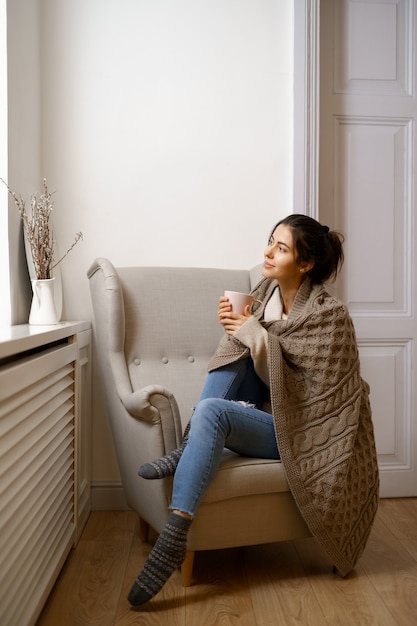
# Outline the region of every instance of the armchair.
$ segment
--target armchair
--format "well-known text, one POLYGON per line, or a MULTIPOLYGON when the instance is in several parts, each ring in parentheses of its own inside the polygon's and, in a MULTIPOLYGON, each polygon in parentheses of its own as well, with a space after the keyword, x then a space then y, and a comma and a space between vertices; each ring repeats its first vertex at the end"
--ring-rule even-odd
MULTIPOLYGON (((208 361, 215 349, 223 331, 217 320, 218 299, 225 289, 247 292, 260 278, 260 267, 250 271, 200 268, 132 267, 115 269, 109 260, 98 257, 88 271, 93 306, 97 356, 120 473, 127 503, 139 516, 144 537, 149 526, 160 533, 168 518, 172 478, 148 481, 138 477, 137 470, 141 464, 159 457, 178 446, 204 383, 208 361)), ((183 586, 190 585, 195 551, 283 541, 311 535, 300 514, 289 489, 283 464, 272 460, 245 458, 225 450, 221 466, 198 511, 188 535, 187 557, 182 567, 183 586)))

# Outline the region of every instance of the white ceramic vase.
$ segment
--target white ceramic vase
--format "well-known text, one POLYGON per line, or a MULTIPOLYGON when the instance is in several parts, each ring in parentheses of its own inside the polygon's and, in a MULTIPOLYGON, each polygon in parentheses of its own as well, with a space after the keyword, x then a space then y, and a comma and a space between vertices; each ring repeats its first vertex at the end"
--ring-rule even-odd
POLYGON ((29 325, 51 325, 59 323, 59 317, 56 310, 54 295, 54 284, 55 278, 49 279, 35 279, 31 280, 33 293, 32 301, 29 318, 29 325))

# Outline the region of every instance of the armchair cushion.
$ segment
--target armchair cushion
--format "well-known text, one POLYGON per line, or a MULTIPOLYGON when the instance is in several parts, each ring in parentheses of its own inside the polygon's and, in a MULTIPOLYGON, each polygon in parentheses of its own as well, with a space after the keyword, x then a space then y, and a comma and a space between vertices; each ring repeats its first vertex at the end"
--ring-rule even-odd
POLYGON ((212 483, 207 492, 204 500, 206 503, 220 501, 226 499, 253 495, 268 494, 289 491, 284 467, 280 461, 264 459, 252 459, 240 456, 227 449, 223 452, 223 457, 217 480, 212 483))

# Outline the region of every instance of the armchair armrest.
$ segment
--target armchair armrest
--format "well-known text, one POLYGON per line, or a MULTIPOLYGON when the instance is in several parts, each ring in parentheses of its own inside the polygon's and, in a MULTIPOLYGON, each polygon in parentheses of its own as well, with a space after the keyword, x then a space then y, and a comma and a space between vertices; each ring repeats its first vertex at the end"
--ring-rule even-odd
POLYGON ((130 415, 138 419, 152 423, 157 423, 161 421, 161 413, 168 411, 173 417, 175 421, 180 421, 180 415, 178 405, 172 392, 160 385, 149 385, 137 390, 133 391, 126 365, 125 356, 123 352, 113 352, 110 356, 110 360, 117 393, 122 403, 130 415))
POLYGON ((150 425, 156 425, 160 428, 166 451, 173 449, 172 443, 174 435, 175 441, 175 445, 180 445, 183 437, 179 408, 176 400, 172 392, 159 385, 149 385, 136 391, 119 395, 121 401, 127 412, 136 419, 146 422, 150 425))
POLYGON ((126 409, 132 417, 152 423, 159 423, 161 420, 161 413, 169 411, 175 420, 179 415, 179 410, 174 394, 162 386, 158 385, 148 385, 148 386, 130 393, 123 393, 119 394, 121 400, 126 409))

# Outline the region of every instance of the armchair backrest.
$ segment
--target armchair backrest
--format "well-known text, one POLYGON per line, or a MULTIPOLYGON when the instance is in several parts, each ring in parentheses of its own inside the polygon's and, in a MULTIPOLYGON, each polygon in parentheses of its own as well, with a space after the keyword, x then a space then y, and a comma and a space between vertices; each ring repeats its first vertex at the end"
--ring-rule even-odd
POLYGON ((197 403, 207 372, 207 364, 217 345, 223 331, 217 320, 218 299, 225 289, 248 292, 260 278, 260 267, 251 270, 238 270, 195 268, 144 267, 115 268, 105 259, 97 259, 89 271, 90 277, 98 268, 104 272, 106 298, 102 304, 95 302, 96 323, 100 323, 100 316, 106 317, 109 346, 109 350, 124 356, 130 384, 133 392, 148 385, 158 384, 173 392, 179 407, 183 426, 188 422, 193 406, 197 403))

